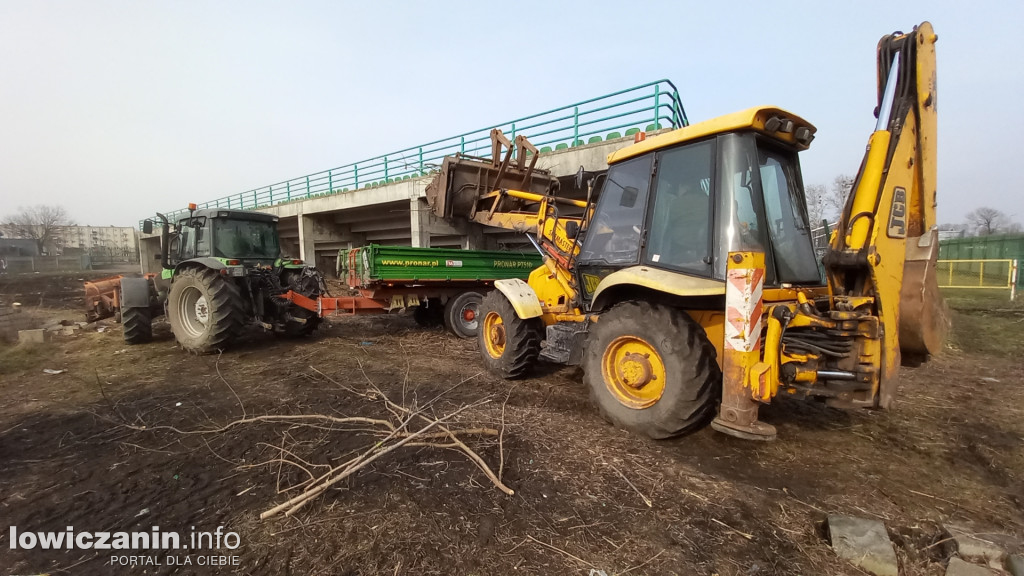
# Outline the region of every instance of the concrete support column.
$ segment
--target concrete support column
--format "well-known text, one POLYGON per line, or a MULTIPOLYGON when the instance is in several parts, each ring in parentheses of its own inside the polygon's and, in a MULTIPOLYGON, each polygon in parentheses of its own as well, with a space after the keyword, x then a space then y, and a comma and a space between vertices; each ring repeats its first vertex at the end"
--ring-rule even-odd
POLYGON ((316 263, 315 246, 315 228, 314 217, 302 214, 298 214, 298 221, 299 243, 299 253, 300 257, 303 261, 313 265, 316 263))
POLYGON ((430 247, 430 211, 425 199, 413 198, 410 201, 410 245, 413 247, 430 247))

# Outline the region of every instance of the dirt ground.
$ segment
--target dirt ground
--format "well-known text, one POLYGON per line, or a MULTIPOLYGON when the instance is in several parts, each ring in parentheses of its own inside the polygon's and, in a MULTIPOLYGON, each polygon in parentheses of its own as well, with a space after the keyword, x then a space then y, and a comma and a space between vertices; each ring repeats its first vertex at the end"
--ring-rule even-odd
MULTIPOLYGON (((307 339, 290 341, 255 333, 223 356, 190 356, 177 349, 166 323, 159 322, 154 343, 125 347, 117 324, 32 346, 0 345, 0 525, 0 567, 5 574, 598 574, 762 575, 864 574, 832 553, 822 526, 830 512, 883 519, 896 546, 904 575, 941 575, 952 549, 940 525, 949 521, 1024 538, 1024 365, 1019 356, 1024 327, 1024 308, 996 302, 976 303, 969 297, 956 299, 955 331, 946 352, 921 367, 904 369, 896 408, 886 412, 844 412, 801 401, 780 401, 762 410, 763 419, 779 427, 774 443, 742 442, 707 429, 672 441, 647 441, 605 424, 590 406, 578 369, 542 365, 533 378, 510 383, 481 372, 476 343, 418 327, 405 316, 342 318, 307 339), (390 418, 370 383, 395 400, 428 408, 433 417, 488 399, 454 418, 456 425, 502 429, 501 437, 464 437, 493 469, 516 494, 502 494, 461 452, 433 447, 405 447, 386 455, 290 516, 259 520, 259 515, 297 492, 278 493, 308 478, 301 468, 279 462, 286 450, 306 468, 321 471, 382 439, 368 431, 342 431, 329 423, 257 422, 201 435, 154 428, 172 425, 184 431, 216 429, 243 416, 289 414, 390 418), (239 536, 238 565, 213 568, 190 566, 111 567, 111 553, 86 550, 11 550, 8 527, 23 531, 150 531, 211 531, 219 525, 239 536)), ((80 319, 74 294, 46 295, 55 280, 0 280, 0 300, 40 295, 33 303, 46 318, 80 319)))

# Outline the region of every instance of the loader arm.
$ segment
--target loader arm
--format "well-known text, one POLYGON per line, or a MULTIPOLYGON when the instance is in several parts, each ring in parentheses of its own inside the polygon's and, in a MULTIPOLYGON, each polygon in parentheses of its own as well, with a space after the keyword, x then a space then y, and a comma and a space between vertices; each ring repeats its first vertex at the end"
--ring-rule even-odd
POLYGON ((547 301, 543 294, 552 294, 552 299, 561 303, 546 308, 547 312, 580 314, 575 277, 567 272, 579 250, 577 238, 593 211, 593 202, 560 196, 558 179, 545 170, 535 168, 539 151, 522 134, 516 137, 514 146, 498 128, 491 131, 492 155, 490 159, 458 154, 445 158, 440 171, 427 186, 425 193, 433 215, 446 219, 463 219, 485 226, 525 233, 544 259, 544 264, 536 270, 535 288, 543 284, 541 301, 547 301))
POLYGON ((935 275, 938 246, 936 227, 936 116, 935 33, 927 21, 907 34, 897 33, 883 37, 878 44, 878 120, 824 261, 834 310, 849 310, 869 299, 880 322, 882 339, 878 402, 883 408, 890 404, 901 356, 934 354, 941 346, 949 325, 935 275))

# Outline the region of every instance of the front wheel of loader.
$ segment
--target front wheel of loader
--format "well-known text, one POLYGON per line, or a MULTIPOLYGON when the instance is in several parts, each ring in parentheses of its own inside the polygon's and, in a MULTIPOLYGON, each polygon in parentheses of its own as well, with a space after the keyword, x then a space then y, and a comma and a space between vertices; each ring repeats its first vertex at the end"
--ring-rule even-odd
POLYGON ((131 345, 149 342, 152 338, 152 314, 150 308, 148 307, 139 307, 123 308, 120 314, 121 318, 124 342, 131 345))
POLYGON ((168 320, 178 343, 187 351, 202 354, 223 350, 229 346, 242 329, 244 318, 241 295, 238 288, 231 280, 212 270, 204 268, 192 268, 181 271, 172 283, 168 301, 168 320))
POLYGON ((523 378, 536 362, 540 352, 543 330, 543 325, 538 318, 524 319, 519 318, 509 300, 497 289, 484 296, 479 305, 477 314, 480 324, 478 334, 478 340, 483 361, 489 371, 506 379, 523 378))
POLYGON ((656 439, 682 435, 702 428, 714 415, 720 396, 721 373, 715 359, 716 353, 703 328, 682 310, 643 302, 623 302, 601 314, 590 330, 583 366, 591 397, 605 419, 617 426, 656 439))

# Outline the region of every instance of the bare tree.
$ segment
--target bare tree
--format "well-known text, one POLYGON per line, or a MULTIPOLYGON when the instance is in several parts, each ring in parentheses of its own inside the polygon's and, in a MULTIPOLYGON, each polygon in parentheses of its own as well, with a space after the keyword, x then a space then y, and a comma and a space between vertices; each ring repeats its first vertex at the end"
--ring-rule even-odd
POLYGON ((54 241, 60 228, 74 224, 67 212, 62 206, 54 205, 37 205, 29 207, 22 207, 12 216, 7 219, 6 225, 13 237, 35 240, 40 253, 44 253, 47 246, 54 241))
POLYGON ((805 193, 810 224, 812 228, 818 227, 826 217, 825 198, 827 194, 825 185, 815 184, 806 186, 805 193))
POLYGON ((854 182, 854 178, 847 175, 837 175, 833 181, 831 189, 825 200, 827 207, 831 214, 837 217, 841 214, 845 206, 846 201, 852 189, 854 182))
POLYGON ((990 235, 1010 232, 1014 229, 1019 229, 1019 225, 1016 227, 1009 217, 1001 211, 990 207, 979 207, 966 215, 965 220, 967 228, 970 232, 977 236, 986 236, 990 235))
POLYGON ((853 178, 845 175, 838 175, 834 180, 830 188, 820 184, 808 185, 805 190, 805 194, 808 208, 808 214, 812 227, 818 227, 824 219, 832 223, 838 219, 842 212, 846 201, 853 184, 853 178))

